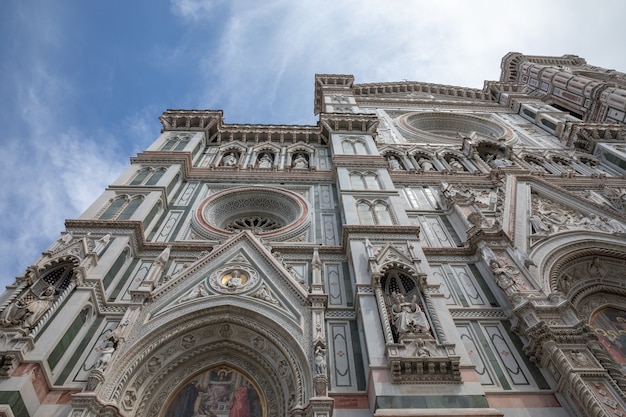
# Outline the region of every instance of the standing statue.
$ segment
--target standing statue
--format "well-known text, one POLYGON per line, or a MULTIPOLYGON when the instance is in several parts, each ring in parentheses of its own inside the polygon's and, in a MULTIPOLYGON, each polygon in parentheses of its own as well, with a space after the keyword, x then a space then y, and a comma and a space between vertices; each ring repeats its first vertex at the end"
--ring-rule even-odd
POLYGON ((519 291, 518 282, 513 275, 513 273, 506 268, 501 266, 501 264, 495 259, 490 262, 490 267, 494 275, 497 285, 501 287, 504 291, 509 296, 518 291, 519 291))
POLYGON ((115 345, 112 339, 107 339, 105 345, 100 352, 101 354, 94 368, 101 371, 104 371, 108 365, 112 357, 115 350, 115 345))
POLYGON ((321 346, 323 345, 318 345, 315 350, 315 370, 316 374, 321 375, 326 375, 326 350, 321 346))
POLYGON ((394 326, 399 335, 410 334, 426 333, 430 328, 427 318, 420 308, 417 303, 417 297, 415 294, 411 302, 407 302, 403 294, 394 293, 393 295, 394 303, 391 309, 394 326))

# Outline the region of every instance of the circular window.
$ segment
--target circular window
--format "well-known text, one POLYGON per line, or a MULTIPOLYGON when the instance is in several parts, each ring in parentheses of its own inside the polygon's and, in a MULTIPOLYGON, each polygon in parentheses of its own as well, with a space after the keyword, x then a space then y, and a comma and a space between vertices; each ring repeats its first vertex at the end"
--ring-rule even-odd
POLYGON ((200 206, 196 215, 196 222, 199 227, 199 232, 209 238, 225 236, 245 230, 266 237, 281 237, 286 238, 302 231, 307 226, 308 210, 306 202, 296 194, 272 187, 237 187, 220 192, 206 199, 200 206))
POLYGON ((460 139, 459 135, 468 136, 474 133, 487 138, 502 140, 508 140, 513 138, 513 132, 509 129, 499 124, 482 118, 466 115, 447 113, 437 113, 429 112, 427 113, 410 113, 399 117, 396 122, 400 131, 404 134, 407 139, 417 142, 424 142, 422 141, 445 143, 458 142, 460 139))

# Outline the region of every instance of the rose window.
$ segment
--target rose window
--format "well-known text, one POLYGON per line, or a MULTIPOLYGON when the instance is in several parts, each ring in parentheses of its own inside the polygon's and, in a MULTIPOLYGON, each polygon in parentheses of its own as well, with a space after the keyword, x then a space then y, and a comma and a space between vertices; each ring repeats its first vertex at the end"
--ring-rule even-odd
POLYGON ((291 238, 304 232, 310 225, 309 211, 306 201, 298 195, 287 190, 271 187, 235 187, 213 194, 201 203, 193 220, 194 228, 198 235, 211 239, 216 239, 244 231, 249 231, 255 234, 277 240, 283 240, 291 238))
POLYGON ((246 230, 250 230, 254 232, 259 233, 280 229, 283 225, 279 220, 260 216, 245 216, 233 220, 224 227, 224 229, 229 231, 246 230))

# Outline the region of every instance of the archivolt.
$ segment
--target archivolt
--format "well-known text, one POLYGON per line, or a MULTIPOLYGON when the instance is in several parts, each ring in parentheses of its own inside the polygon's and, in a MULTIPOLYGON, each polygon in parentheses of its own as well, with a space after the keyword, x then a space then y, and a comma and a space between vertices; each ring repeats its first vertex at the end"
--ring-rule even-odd
POLYGON ((165 399, 188 377, 202 370, 225 364, 241 370, 250 376, 260 386, 269 387, 265 394, 267 402, 282 412, 290 405, 303 404, 307 401, 308 393, 312 392, 309 359, 298 342, 289 332, 260 314, 227 306, 202 310, 176 317, 141 337, 127 349, 120 349, 116 356, 106 385, 97 390, 98 396, 107 402, 112 402, 138 416, 151 415, 155 407, 164 406, 165 399), (133 397, 142 399, 135 404, 127 399, 133 397))

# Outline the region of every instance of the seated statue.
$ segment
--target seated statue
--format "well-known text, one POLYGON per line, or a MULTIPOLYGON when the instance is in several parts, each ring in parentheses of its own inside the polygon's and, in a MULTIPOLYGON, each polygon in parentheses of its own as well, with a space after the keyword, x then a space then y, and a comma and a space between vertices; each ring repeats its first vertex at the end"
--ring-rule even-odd
POLYGON ((27 328, 32 328, 46 312, 51 307, 56 295, 56 288, 53 286, 48 286, 41 295, 27 302, 24 298, 18 299, 12 303, 4 310, 0 319, 0 323, 4 326, 21 326, 27 328))
POLYGON ((233 153, 229 153, 225 155, 222 160, 222 165, 231 167, 236 165, 237 161, 237 159, 233 153))
POLYGON ((412 334, 427 333, 430 328, 427 318, 420 308, 417 303, 417 297, 415 294, 411 302, 407 302, 403 294, 393 293, 394 304, 392 306, 391 311, 393 319, 393 324, 397 332, 401 336, 407 334, 412 334))
POLYGON ((270 156, 266 153, 263 153, 259 159, 258 166, 260 168, 271 168, 272 166, 272 160, 270 156))
POLYGON ((309 167, 308 162, 306 158, 301 154, 299 154, 294 158, 293 167, 296 169, 305 169, 309 167))
POLYGON ((403 170, 403 169, 400 163, 396 157, 392 155, 393 156, 389 156, 388 159, 389 167, 393 170, 403 170))

